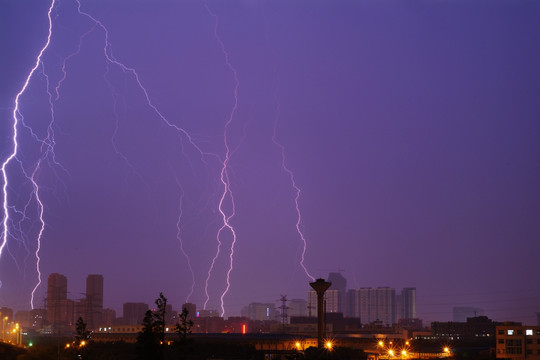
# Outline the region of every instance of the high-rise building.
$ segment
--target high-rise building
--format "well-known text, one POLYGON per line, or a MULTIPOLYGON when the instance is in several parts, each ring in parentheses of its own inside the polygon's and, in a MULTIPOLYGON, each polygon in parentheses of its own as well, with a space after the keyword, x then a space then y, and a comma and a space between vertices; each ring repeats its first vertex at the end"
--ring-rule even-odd
POLYGON ((340 312, 341 308, 342 298, 340 290, 335 289, 331 289, 331 287, 325 292, 324 296, 325 306, 325 312, 328 313, 336 313, 340 312))
POLYGON ((376 313, 377 319, 381 321, 384 325, 389 326, 396 322, 395 311, 395 289, 387 287, 378 287, 376 290, 376 313))
POLYGON ((360 309, 359 304, 360 306, 359 297, 359 290, 357 289, 349 289, 347 292, 347 306, 346 311, 344 315, 348 317, 353 317, 360 318, 360 309))
POLYGON ((277 314, 275 304, 271 303, 251 303, 240 311, 242 316, 250 318, 252 320, 277 320, 277 314))
POLYGON ((400 319, 413 319, 417 318, 416 311, 416 288, 412 287, 404 288, 401 293, 401 310, 400 319))
POLYGON ((360 321, 365 324, 368 324, 379 320, 385 325, 389 326, 396 322, 395 295, 395 289, 386 287, 372 288, 365 287, 358 289, 352 289, 348 291, 348 307, 349 311, 348 316, 360 318, 360 321))
POLYGON ((184 303, 182 306, 182 312, 185 308, 188 312, 187 320, 191 320, 192 321, 196 318, 197 314, 197 309, 196 304, 192 303, 184 303))
POLYGON ((327 302, 327 312, 340 312, 344 314, 346 313, 347 305, 347 298, 346 294, 347 288, 347 282, 345 277, 339 272, 330 272, 327 281, 332 284, 328 291, 335 290, 337 291, 337 298, 336 307, 329 307, 327 302))
POLYGON ((64 331, 67 324, 67 318, 68 312, 67 305, 67 279, 64 275, 56 273, 51 273, 48 278, 47 289, 47 299, 46 310, 47 314, 46 317, 47 321, 51 326, 53 332, 60 332, 64 331))
POLYGON ((136 325, 141 324, 145 315, 149 308, 148 304, 142 303, 123 303, 123 324, 128 325, 136 325))
MULTIPOLYGON (((339 309, 339 300, 340 298, 338 290, 332 290, 331 288, 324 293, 324 299, 325 313, 336 313, 340 312, 339 309)), ((308 290, 308 309, 311 314, 310 316, 315 316, 316 312, 317 302, 317 293, 313 290, 308 290)))
MULTIPOLYGON (((325 313, 338 313, 346 314, 348 310, 348 306, 346 284, 346 280, 340 272, 334 273, 330 272, 329 275, 328 280, 331 284, 328 290, 325 291, 324 295, 325 313)), ((309 316, 313 316, 316 314, 317 298, 317 294, 315 291, 310 289, 308 292, 307 311, 309 316)))
POLYGON ((294 316, 297 317, 301 316, 303 317, 307 316, 307 301, 303 299, 293 299, 289 301, 288 308, 288 315, 292 317, 294 316))
POLYGON ((375 296, 376 294, 372 288, 362 288, 358 289, 352 289, 348 290, 347 295, 347 316, 349 317, 360 318, 362 323, 370 323, 376 320, 375 307, 374 308, 375 300, 371 300, 371 296, 375 296))
POLYGON ((104 282, 103 275, 91 274, 87 276, 86 283, 86 309, 85 320, 87 324, 87 329, 91 330, 101 325, 103 312, 103 288, 104 282))
POLYGON ((103 310, 101 322, 98 326, 110 326, 115 325, 116 317, 116 311, 113 309, 105 308, 103 310))

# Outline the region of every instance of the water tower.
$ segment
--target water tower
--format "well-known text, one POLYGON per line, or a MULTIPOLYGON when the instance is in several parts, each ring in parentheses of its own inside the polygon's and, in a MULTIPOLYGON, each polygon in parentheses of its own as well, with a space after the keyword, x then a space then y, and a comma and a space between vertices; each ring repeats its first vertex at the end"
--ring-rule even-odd
POLYGON ((331 282, 326 282, 324 279, 320 278, 315 281, 316 282, 311 282, 310 285, 315 291, 317 295, 317 306, 318 328, 318 348, 320 349, 324 347, 324 340, 326 336, 325 329, 326 331, 325 315, 324 292, 331 286, 331 282))

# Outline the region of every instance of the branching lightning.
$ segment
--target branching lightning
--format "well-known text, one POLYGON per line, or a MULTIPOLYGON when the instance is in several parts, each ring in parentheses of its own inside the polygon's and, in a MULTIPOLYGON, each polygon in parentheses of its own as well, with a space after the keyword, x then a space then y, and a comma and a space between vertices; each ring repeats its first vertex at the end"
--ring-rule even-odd
POLYGON ((93 24, 95 25, 83 34, 81 36, 79 39, 77 50, 65 57, 63 61, 61 70, 63 75, 62 76, 57 83, 55 90, 56 96, 55 100, 59 100, 60 96, 60 95, 59 91, 62 84, 65 80, 67 77, 67 73, 66 69, 67 63, 71 58, 79 54, 81 50, 82 45, 84 38, 95 30, 97 24, 93 24))
MULTIPOLYGON (((69 173, 57 160, 55 152, 55 104, 61 97, 63 83, 68 77, 68 65, 71 59, 80 54, 85 38, 92 33, 99 34, 100 44, 103 44, 103 54, 106 70, 103 75, 113 100, 114 129, 111 136, 111 141, 114 151, 135 173, 142 180, 132 164, 115 143, 120 129, 121 107, 117 106, 121 95, 113 80, 111 69, 120 69, 132 82, 143 103, 154 115, 181 143, 180 153, 190 160, 199 161, 213 171, 214 192, 207 200, 215 206, 213 221, 218 221, 217 225, 213 224, 212 232, 215 236, 216 249, 205 277, 204 292, 206 296, 204 304, 205 310, 210 300, 210 283, 215 274, 218 261, 225 261, 225 282, 219 289, 221 316, 225 316, 225 299, 231 288, 231 276, 234 269, 235 253, 238 237, 232 221, 236 214, 236 205, 230 178, 234 176, 231 160, 240 145, 235 146, 231 129, 238 115, 240 82, 237 70, 231 62, 229 53, 219 33, 220 23, 218 17, 205 2, 204 6, 213 23, 213 36, 224 59, 225 71, 233 74, 232 105, 223 122, 223 134, 219 136, 220 155, 205 151, 201 141, 185 128, 169 120, 155 104, 138 71, 114 57, 108 27, 97 18, 83 10, 81 0, 76 0, 76 16, 89 20, 88 29, 80 35, 77 48, 58 63, 58 77, 51 85, 42 58, 50 45, 53 32, 52 14, 56 5, 56 0, 52 0, 48 10, 48 37, 35 59, 35 63, 27 75, 22 87, 15 97, 12 119, 11 151, 1 165, 2 178, 3 212, 0 248, 0 259, 5 248, 11 254, 9 243, 12 239, 21 241, 25 247, 29 234, 22 229, 30 221, 29 214, 36 214, 32 223, 33 231, 37 229, 35 254, 31 255, 27 247, 27 257, 36 256, 37 283, 32 290, 30 304, 34 308, 35 294, 42 282, 40 251, 42 247, 42 240, 47 228, 45 213, 47 209, 44 201, 46 190, 40 182, 44 183, 41 173, 42 168, 50 167, 56 176, 58 168, 69 173), (51 118, 44 135, 32 128, 31 123, 24 119, 20 104, 21 99, 38 70, 45 79, 51 118), (24 198, 24 207, 19 209, 12 197, 12 174, 14 162, 19 165, 29 190, 28 198, 24 198), (22 162, 21 129, 26 137, 26 130, 39 145, 39 157, 31 164, 22 162), (195 155, 190 158, 183 150, 187 151, 193 147, 195 155)), ((279 100, 276 95, 276 112, 271 140, 280 151, 282 169, 287 174, 295 193, 294 200, 296 212, 296 230, 301 241, 300 250, 300 265, 307 277, 314 280, 305 265, 305 257, 308 243, 302 228, 302 216, 299 203, 301 192, 293 172, 287 165, 285 146, 278 141, 277 125, 281 114, 279 100)), ((181 253, 186 260, 191 274, 191 286, 186 302, 193 296, 195 288, 195 274, 190 257, 185 247, 184 231, 184 203, 187 192, 176 176, 176 183, 180 192, 178 203, 178 215, 176 223, 176 237, 181 253)))
MULTIPOLYGON (((233 120, 238 104, 238 88, 239 84, 236 71, 229 62, 229 56, 225 49, 224 45, 217 33, 217 18, 206 5, 207 11, 215 20, 214 36, 219 43, 226 60, 226 64, 233 73, 235 81, 234 98, 234 105, 225 126, 224 135, 223 139, 225 148, 224 161, 219 161, 221 165, 220 177, 220 181, 223 186, 223 191, 219 200, 218 209, 223 221, 223 225, 219 229, 216 236, 218 244, 216 254, 211 263, 205 285, 205 293, 207 297, 206 301, 204 305, 206 307, 210 297, 208 291, 209 283, 215 263, 220 254, 222 233, 227 230, 231 233, 233 238, 230 249, 229 262, 229 268, 226 275, 226 287, 220 298, 222 314, 225 314, 224 302, 224 298, 230 287, 230 277, 233 267, 234 249, 236 242, 236 233, 230 221, 235 214, 234 200, 230 186, 229 176, 228 172, 231 153, 227 137, 228 129, 233 120), (226 199, 230 201, 232 210, 228 213, 224 208, 226 199)), ((139 75, 135 69, 127 66, 115 58, 112 52, 112 46, 109 40, 109 32, 105 25, 100 21, 81 9, 81 4, 79 0, 76 1, 78 5, 77 10, 79 14, 84 16, 93 22, 94 26, 101 28, 105 35, 103 52, 108 64, 112 64, 117 66, 127 73, 131 74, 144 95, 147 104, 164 123, 169 127, 173 129, 186 138, 191 145, 199 152, 201 161, 206 164, 205 157, 210 156, 219 160, 217 155, 205 152, 196 144, 192 136, 183 128, 169 121, 152 102, 147 90, 143 85, 139 75)), ((180 230, 179 226, 182 213, 180 212, 177 227, 178 231, 177 236, 180 237, 180 230)), ((107 81, 108 84, 112 91, 112 85, 107 81)), ((115 145, 114 147, 118 154, 119 152, 115 145)), ((187 257, 182 247, 183 254, 187 257)), ((122 157, 127 161, 126 157, 122 157)))
POLYGON ((109 32, 106 26, 100 21, 81 9, 81 5, 80 0, 75 0, 78 6, 77 10, 79 14, 85 16, 103 31, 105 35, 104 42, 104 55, 108 63, 116 65, 125 72, 131 74, 145 98, 147 104, 162 121, 169 127, 173 129, 185 137, 188 141, 199 153, 202 161, 205 162, 205 156, 215 156, 217 155, 205 152, 196 144, 190 133, 183 128, 171 122, 163 115, 152 101, 146 88, 143 84, 137 71, 133 68, 127 66, 115 58, 112 51, 112 46, 109 40, 109 32))
POLYGON ((239 83, 237 71, 230 62, 228 53, 223 42, 219 36, 218 31, 218 18, 216 14, 212 12, 205 2, 205 7, 207 11, 214 20, 214 37, 219 44, 222 52, 225 58, 225 62, 227 66, 233 74, 235 83, 234 90, 234 103, 225 125, 223 136, 223 140, 225 148, 225 155, 220 174, 220 180, 223 186, 223 192, 219 202, 218 209, 222 217, 223 224, 218 231, 217 236, 217 240, 218 244, 216 253, 211 264, 206 281, 205 292, 207 297, 204 305, 205 309, 209 300, 208 285, 216 261, 219 256, 222 243, 221 238, 222 233, 227 230, 231 233, 232 237, 229 256, 229 266, 226 275, 226 287, 220 297, 221 307, 221 315, 224 316, 225 312, 224 303, 224 299, 230 288, 230 276, 233 269, 234 252, 237 239, 236 231, 230 222, 235 213, 235 203, 230 184, 229 173, 229 164, 231 157, 231 150, 228 139, 228 131, 238 107, 238 93, 239 83), (229 199, 231 209, 228 213, 224 208, 224 202, 229 199))
MULTIPOLYGON (((47 13, 48 21, 48 33, 46 42, 39 52, 36 58, 35 63, 28 74, 21 89, 15 97, 14 108, 12 113, 13 127, 13 132, 12 139, 13 149, 11 153, 2 164, 1 170, 3 181, 2 191, 3 197, 2 239, 0 246, 0 257, 8 242, 8 238, 10 233, 9 226, 11 221, 10 216, 10 209, 8 192, 9 186, 8 166, 17 156, 19 147, 18 138, 18 130, 20 118, 20 99, 28 87, 31 79, 40 65, 42 57, 44 53, 50 44, 52 33, 52 19, 51 14, 55 4, 55 0, 52 0, 47 13)), ((43 217, 43 206, 39 194, 39 186, 36 180, 36 173, 41 165, 42 157, 37 163, 30 177, 27 177, 33 185, 33 195, 38 203, 39 213, 39 220, 41 224, 40 230, 37 239, 37 248, 35 253, 37 260, 38 283, 32 293, 32 309, 33 307, 33 295, 35 290, 41 284, 41 275, 39 265, 40 260, 39 255, 39 251, 41 247, 41 239, 45 227, 45 223, 43 217)), ((47 151, 50 151, 50 146, 54 146, 54 140, 50 137, 47 151)), ((48 136, 51 135, 49 126, 48 136)), ((42 142, 43 146, 46 143, 42 142)))

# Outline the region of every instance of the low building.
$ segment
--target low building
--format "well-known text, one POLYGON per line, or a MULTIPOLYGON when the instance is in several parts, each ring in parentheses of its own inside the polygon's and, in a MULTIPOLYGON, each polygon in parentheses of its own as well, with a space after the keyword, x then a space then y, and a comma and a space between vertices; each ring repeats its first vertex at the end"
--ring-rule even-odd
POLYGON ((501 326, 496 326, 496 355, 497 359, 526 360, 540 360, 540 326, 526 326, 511 324, 506 324, 501 326))
POLYGON ((433 336, 438 339, 457 340, 479 340, 493 338, 495 335, 495 327, 503 324, 494 322, 486 316, 468 317, 466 322, 434 322, 431 324, 433 336))

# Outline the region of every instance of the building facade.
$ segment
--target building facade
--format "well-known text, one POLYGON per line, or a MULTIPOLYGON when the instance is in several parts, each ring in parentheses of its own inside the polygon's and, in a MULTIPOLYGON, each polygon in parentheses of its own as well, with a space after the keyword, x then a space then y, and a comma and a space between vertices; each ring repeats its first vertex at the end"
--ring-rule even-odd
POLYGON ((47 322, 51 327, 52 332, 56 333, 65 331, 72 321, 74 304, 73 301, 67 299, 67 279, 64 275, 56 273, 51 273, 48 278, 47 287, 46 314, 46 318, 47 322))
POLYGON ((146 312, 149 308, 148 304, 144 303, 123 303, 123 319, 122 321, 123 325, 137 325, 142 323, 144 317, 146 312))
POLYGON ((480 316, 467 318, 467 322, 432 322, 431 324, 433 336, 440 339, 457 340, 475 340, 477 341, 493 339, 495 335, 495 327, 502 324, 493 321, 485 316, 480 316))
POLYGON ((540 360, 540 326, 503 325, 496 327, 496 355, 497 359, 528 360, 540 360))
MULTIPOLYGON (((337 312, 341 313, 346 314, 347 302, 347 281, 345 277, 339 272, 330 272, 327 281, 332 284, 327 291, 334 290, 336 291, 335 301, 336 305, 332 310, 327 312, 337 312)), ((327 308, 328 310, 328 303, 327 308)))
POLYGON ((87 276, 86 283, 86 305, 85 314, 84 318, 87 324, 87 329, 96 329, 102 323, 103 311, 103 292, 104 282, 103 275, 92 274, 87 276))
POLYGON ((412 287, 402 289, 400 298, 401 308, 400 319, 417 319, 416 308, 416 288, 412 287))
POLYGON ((306 300, 302 299, 293 299, 289 301, 288 308, 288 315, 291 316, 304 316, 304 317, 308 315, 308 304, 306 300))
POLYGON ((277 320, 277 314, 275 304, 271 303, 251 303, 245 307, 241 311, 241 315, 248 318, 252 320, 277 320))

